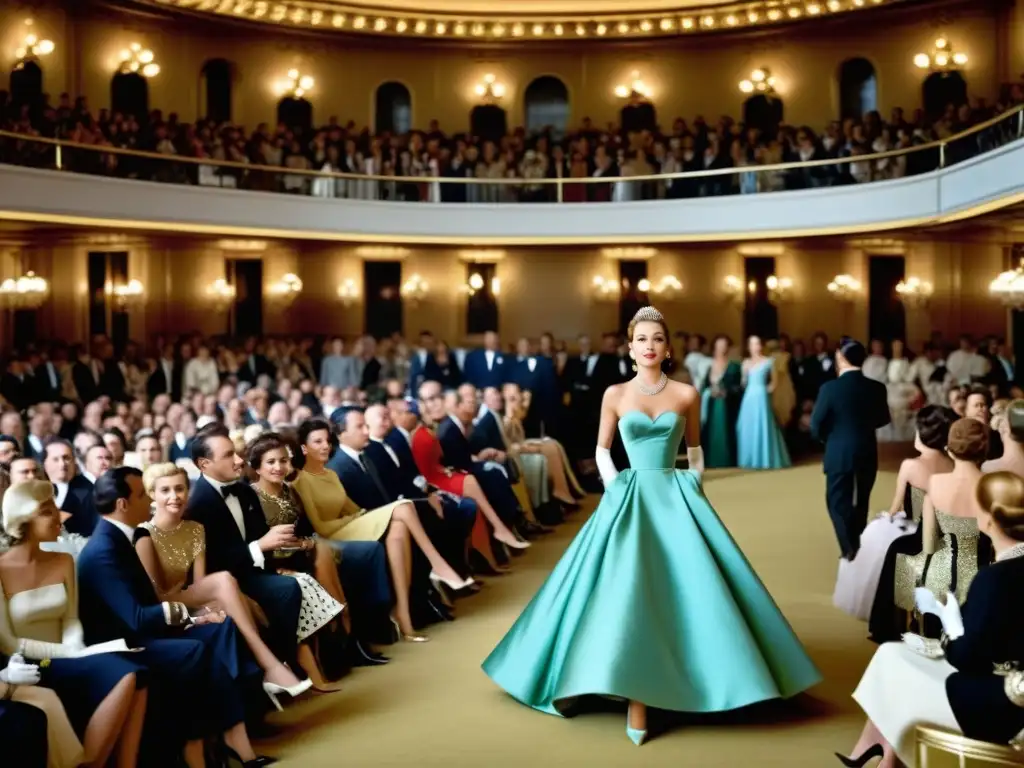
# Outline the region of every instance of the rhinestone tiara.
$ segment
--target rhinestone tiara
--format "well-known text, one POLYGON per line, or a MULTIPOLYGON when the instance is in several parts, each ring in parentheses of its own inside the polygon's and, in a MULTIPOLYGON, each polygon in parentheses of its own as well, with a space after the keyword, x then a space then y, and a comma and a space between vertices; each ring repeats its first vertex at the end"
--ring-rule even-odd
POLYGON ((657 309, 651 306, 641 308, 634 316, 633 321, 635 323, 647 321, 648 322, 664 322, 664 317, 657 309))

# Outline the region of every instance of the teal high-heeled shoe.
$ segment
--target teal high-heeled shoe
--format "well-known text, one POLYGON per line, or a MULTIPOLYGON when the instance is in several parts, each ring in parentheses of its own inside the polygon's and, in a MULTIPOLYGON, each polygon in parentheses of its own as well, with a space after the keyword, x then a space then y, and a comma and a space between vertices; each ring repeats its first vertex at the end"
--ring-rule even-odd
POLYGON ((647 736, 647 730, 634 729, 627 724, 626 728, 626 732, 631 741, 638 746, 641 746, 644 742, 647 736))

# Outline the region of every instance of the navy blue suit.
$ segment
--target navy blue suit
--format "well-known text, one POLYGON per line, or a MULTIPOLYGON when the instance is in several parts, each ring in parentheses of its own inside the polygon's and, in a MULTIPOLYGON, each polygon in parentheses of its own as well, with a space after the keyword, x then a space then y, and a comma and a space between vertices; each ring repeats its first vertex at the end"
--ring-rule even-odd
POLYGON ((473 460, 471 446, 467 438, 451 418, 445 418, 437 427, 437 438, 441 446, 446 463, 453 468, 471 473, 477 480, 491 505, 506 524, 512 525, 519 519, 521 512, 519 505, 508 479, 500 471, 484 469, 484 463, 473 460))
MULTIPOLYGON (((470 449, 475 454, 479 454, 482 449, 489 448, 503 452, 507 452, 508 448, 502 429, 497 420, 499 417, 490 410, 486 408, 475 422, 469 436, 470 449)), ((518 482, 519 478, 518 468, 513 461, 506 461, 504 465, 509 474, 509 478, 512 483, 518 482)))
POLYGON ((187 517, 201 523, 206 531, 206 561, 208 574, 226 570, 235 578, 241 591, 258 603, 269 621, 268 643, 280 659, 294 663, 297 643, 296 632, 301 604, 301 590, 296 579, 260 569, 255 566, 248 545, 264 536, 269 531, 257 493, 243 482, 234 485, 242 511, 245 533, 243 537, 222 495, 204 477, 200 477, 193 486, 188 498, 187 517))
POLYGON ((90 537, 100 519, 96 510, 93 498, 93 483, 81 475, 76 475, 68 485, 68 490, 60 509, 72 515, 64 524, 65 529, 70 533, 75 533, 85 537, 90 537))
POLYGON ((180 459, 190 459, 191 457, 192 440, 188 439, 183 448, 179 446, 176 439, 170 446, 168 453, 169 461, 175 463, 180 459))
POLYGON ((531 391, 530 407, 523 421, 524 431, 527 437, 540 437, 546 434, 551 434, 557 430, 557 418, 560 405, 560 388, 553 360, 545 356, 530 356, 516 361, 512 375, 512 381, 518 385, 522 391, 531 391), (530 371, 530 360, 534 361, 534 370, 530 371))
MULTIPOLYGON (((78 597, 85 644, 90 645, 123 638, 129 646, 143 649, 130 657, 149 668, 153 675, 147 720, 151 722, 156 742, 192 740, 222 732, 244 720, 245 712, 241 680, 251 675, 259 679, 260 672, 241 643, 241 638, 230 619, 220 624, 207 624, 189 629, 167 626, 163 606, 127 535, 113 524, 102 519, 77 560, 78 597)), ((143 743, 153 743, 155 761, 159 762, 156 744, 147 739, 143 743)), ((177 746, 165 759, 173 763, 177 746)), ((144 759, 143 764, 155 764, 144 759)))
POLYGON ((410 369, 408 386, 410 394, 415 397, 418 393, 419 386, 426 381, 442 381, 444 377, 443 372, 430 352, 422 359, 422 352, 418 349, 413 355, 410 362, 410 369))
POLYGON ((875 481, 878 465, 876 430, 890 423, 891 418, 887 401, 887 391, 883 384, 867 378, 858 370, 851 370, 821 385, 811 418, 811 436, 825 443, 823 468, 826 475, 826 501, 843 557, 851 560, 859 550, 861 532, 866 528, 871 489, 875 481))
POLYGON ((498 351, 493 352, 493 358, 492 365, 488 368, 487 359, 488 352, 483 349, 475 349, 466 354, 463 366, 463 377, 465 381, 472 384, 478 389, 484 389, 488 387, 500 388, 510 380, 512 366, 511 361, 498 351))

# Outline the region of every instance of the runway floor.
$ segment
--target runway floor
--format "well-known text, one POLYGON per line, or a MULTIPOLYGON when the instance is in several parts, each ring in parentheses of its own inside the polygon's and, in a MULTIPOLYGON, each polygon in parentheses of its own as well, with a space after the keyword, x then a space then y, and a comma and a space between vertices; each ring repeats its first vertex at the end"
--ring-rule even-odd
MULTIPOLYGON (((824 479, 818 463, 772 472, 710 471, 705 479, 706 493, 795 629, 824 676, 824 682, 799 698, 713 718, 682 719, 638 749, 624 734, 624 705, 566 720, 533 712, 505 695, 480 671, 480 664, 534 594, 593 507, 593 501, 556 532, 539 540, 525 556, 516 559, 513 575, 489 578, 482 593, 457 604, 458 621, 431 628, 430 643, 392 646, 393 663, 378 669, 358 669, 345 679, 342 692, 305 699, 270 717, 268 734, 258 742, 258 750, 281 757, 283 766, 368 768, 372 766, 461 766, 535 768, 550 766, 759 766, 838 766, 831 752, 851 749, 864 718, 850 696, 875 647, 866 640, 866 627, 830 605, 839 554, 824 506, 824 479)), ((895 471, 881 471, 872 496, 872 511, 887 508, 894 489, 895 471)))

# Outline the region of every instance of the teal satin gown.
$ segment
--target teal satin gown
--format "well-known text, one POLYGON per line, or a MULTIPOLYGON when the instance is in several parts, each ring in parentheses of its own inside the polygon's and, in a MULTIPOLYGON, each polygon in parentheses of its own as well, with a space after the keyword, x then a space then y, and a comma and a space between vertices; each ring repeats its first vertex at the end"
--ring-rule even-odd
POLYGON ((636 410, 621 417, 619 427, 632 468, 622 471, 606 490, 599 505, 523 613, 482 666, 487 675, 518 701, 548 714, 565 715, 574 698, 586 695, 621 697, 661 709, 688 712, 728 711, 766 700, 791 697, 815 685, 822 678, 793 631, 706 498, 697 475, 674 468, 677 450, 684 432, 685 418, 669 411, 653 419, 636 410))

